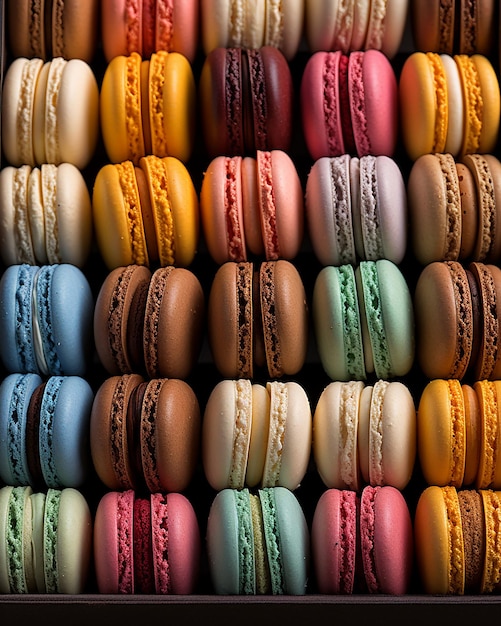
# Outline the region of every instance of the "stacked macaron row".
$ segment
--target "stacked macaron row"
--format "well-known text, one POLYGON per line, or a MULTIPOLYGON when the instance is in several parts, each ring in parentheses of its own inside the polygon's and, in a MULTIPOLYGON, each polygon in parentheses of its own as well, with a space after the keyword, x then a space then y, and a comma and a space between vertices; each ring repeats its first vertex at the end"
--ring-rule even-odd
POLYGON ((0 317, 2 377, 0 385, 1 424, 0 429, 0 575, 1 593, 83 593, 91 573, 93 521, 85 490, 93 475, 89 441, 90 416, 95 393, 86 377, 94 354, 92 338, 93 293, 85 269, 92 250, 92 216, 90 195, 85 177, 97 150, 99 136, 98 85, 91 63, 97 42, 98 2, 91 1, 62 13, 58 2, 45 2, 45 9, 35 11, 29 2, 10 3, 6 15, 13 58, 3 77, 2 104, 2 146, 4 161, 0 176, 0 230, 3 270, 0 280, 0 317))
POLYGON ((498 324, 499 254, 497 235, 499 204, 499 162, 494 152, 498 143, 500 99, 498 79, 492 57, 495 27, 494 3, 426 3, 414 2, 412 9, 413 28, 416 51, 404 61, 399 83, 403 144, 412 164, 407 185, 413 255, 419 265, 414 297, 416 324, 417 360, 426 380, 420 394, 417 415, 417 469, 427 485, 417 500, 414 523, 417 570, 425 592, 437 594, 473 594, 498 592, 501 573, 498 554, 500 545, 498 444, 499 434, 498 388, 500 375, 497 348, 501 332, 498 324))
POLYGON ((2 144, 6 165, 0 173, 0 254, 5 267, 0 278, 0 358, 5 375, 0 382, 0 593, 192 594, 199 590, 222 594, 404 594, 413 588, 439 594, 488 593, 500 591, 501 378, 500 169, 496 154, 501 106, 493 52, 493 2, 266 0, 110 0, 104 3, 45 0, 43 16, 34 2, 6 0, 7 18, 11 59, 3 81, 2 144), (415 45, 403 63, 400 46, 407 25, 411 27, 415 45))

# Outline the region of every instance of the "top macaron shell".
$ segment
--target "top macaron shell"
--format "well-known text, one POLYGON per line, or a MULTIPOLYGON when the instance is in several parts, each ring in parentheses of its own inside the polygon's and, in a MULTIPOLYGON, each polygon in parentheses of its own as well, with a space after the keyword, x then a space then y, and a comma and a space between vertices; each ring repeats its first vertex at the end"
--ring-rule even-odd
POLYGON ((136 52, 145 57, 149 57, 152 53, 159 50, 174 51, 181 53, 192 63, 198 47, 199 13, 197 0, 159 0, 155 2, 148 0, 109 0, 101 4, 101 23, 103 48, 106 59, 109 63, 116 56, 129 54, 136 52))
POLYGON ((300 99, 303 131, 307 147, 311 157, 316 160, 323 156, 338 156, 353 151, 355 155, 362 156, 367 154, 392 156, 396 146, 398 126, 398 104, 396 75, 387 57, 377 50, 352 52, 347 58, 340 52, 316 52, 308 60, 302 75, 300 99), (354 135, 351 147, 350 134, 354 135))
POLYGON ((4 339, 0 348, 0 356, 8 372, 15 373, 33 372, 54 375, 86 375, 92 327, 93 297, 89 284, 81 270, 69 263, 50 266, 13 265, 6 269, 0 280, 0 326, 4 339), (36 305, 33 310, 34 292, 36 296, 36 305))

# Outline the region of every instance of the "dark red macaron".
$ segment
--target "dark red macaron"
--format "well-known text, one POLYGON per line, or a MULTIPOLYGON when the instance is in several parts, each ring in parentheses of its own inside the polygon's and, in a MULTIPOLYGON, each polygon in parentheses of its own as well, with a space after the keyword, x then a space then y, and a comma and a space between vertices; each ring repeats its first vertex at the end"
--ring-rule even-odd
POLYGON ((268 150, 279 149, 287 151, 290 145, 292 132, 293 90, 292 76, 286 59, 276 47, 265 46, 258 49, 250 50, 235 48, 216 48, 207 55, 202 70, 199 84, 201 116, 206 147, 211 157, 222 155, 229 156, 251 154, 258 150, 268 150))

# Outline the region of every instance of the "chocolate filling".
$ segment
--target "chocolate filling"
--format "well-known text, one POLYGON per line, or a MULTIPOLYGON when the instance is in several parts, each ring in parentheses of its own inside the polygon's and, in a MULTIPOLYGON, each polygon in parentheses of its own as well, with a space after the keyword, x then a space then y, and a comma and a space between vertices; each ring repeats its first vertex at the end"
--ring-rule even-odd
POLYGON ((45 483, 41 464, 39 444, 40 426, 40 416, 42 401, 46 384, 45 382, 37 387, 30 398, 27 415, 26 438, 26 447, 29 472, 33 481, 33 489, 40 490, 45 488, 45 483))

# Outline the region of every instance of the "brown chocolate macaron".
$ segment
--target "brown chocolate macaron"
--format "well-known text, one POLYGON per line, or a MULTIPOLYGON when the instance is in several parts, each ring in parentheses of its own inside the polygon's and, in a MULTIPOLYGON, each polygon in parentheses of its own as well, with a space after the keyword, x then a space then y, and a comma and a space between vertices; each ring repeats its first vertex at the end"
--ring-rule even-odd
POLYGON ((297 373, 304 364, 308 339, 308 310, 303 282, 295 266, 286 260, 262 262, 257 270, 251 262, 234 263, 230 262, 223 264, 216 273, 210 291, 208 307, 208 328, 210 348, 216 367, 223 376, 234 378, 253 378, 255 369, 264 368, 268 375, 274 378, 297 373))
POLYGON ((480 263, 470 263, 466 268, 457 261, 431 262, 425 267, 418 278, 414 296, 418 360, 425 376, 432 378, 462 378, 470 374, 475 380, 484 379, 494 380, 501 377, 501 271, 497 266, 480 263))
POLYGON ((187 378, 195 365, 201 347, 205 310, 204 294, 198 278, 188 269, 169 266, 157 269, 153 274, 148 268, 136 264, 113 269, 105 279, 100 289, 96 303, 94 317, 94 334, 97 352, 101 362, 109 374, 144 373, 151 377, 187 378))
POLYGON ((198 400, 192 388, 184 381, 177 379, 153 379, 147 382, 136 373, 107 378, 98 389, 93 403, 90 421, 90 442, 92 459, 99 478, 110 489, 146 489, 151 492, 168 491, 182 491, 189 485, 197 464, 200 446, 201 415, 198 400))

